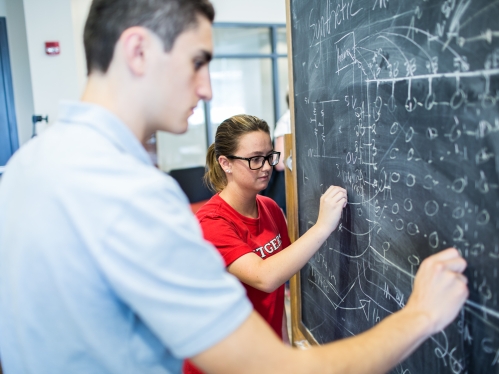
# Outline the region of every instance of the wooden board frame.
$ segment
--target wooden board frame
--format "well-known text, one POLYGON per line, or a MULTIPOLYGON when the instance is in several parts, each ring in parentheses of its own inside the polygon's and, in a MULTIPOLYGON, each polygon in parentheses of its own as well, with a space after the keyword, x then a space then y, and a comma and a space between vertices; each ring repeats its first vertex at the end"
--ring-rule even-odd
MULTIPOLYGON (((289 96, 289 103, 291 119, 291 134, 287 134, 284 138, 285 149, 284 153, 285 159, 285 164, 288 164, 287 159, 291 157, 292 169, 285 166, 286 203, 288 230, 289 236, 292 243, 297 240, 299 236, 298 215, 298 197, 296 167, 296 160, 295 121, 293 76, 292 42, 291 27, 291 7, 290 0, 286 0, 286 15, 288 56, 289 96)), ((290 280, 291 310, 291 339, 292 345, 301 348, 307 348, 318 343, 308 329, 302 324, 300 274, 298 271, 290 280)))

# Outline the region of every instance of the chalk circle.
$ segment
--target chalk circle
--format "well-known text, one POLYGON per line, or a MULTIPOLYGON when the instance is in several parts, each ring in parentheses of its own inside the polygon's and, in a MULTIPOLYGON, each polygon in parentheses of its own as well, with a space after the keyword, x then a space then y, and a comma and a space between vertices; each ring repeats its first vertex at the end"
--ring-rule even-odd
POLYGON ((426 97, 425 104, 425 109, 430 110, 431 110, 436 103, 435 99, 435 95, 433 92, 426 97))
POLYGON ((405 107, 408 112, 413 112, 417 107, 418 103, 416 99, 417 98, 411 97, 413 98, 407 98, 405 103, 405 107))
POLYGON ((484 253, 485 249, 485 246, 481 243, 477 243, 473 245, 470 250, 470 254, 476 257, 484 253))
POLYGON ((407 256, 409 257, 407 258, 410 264, 416 266, 420 264, 420 258, 415 255, 409 255, 411 256, 407 256))
POLYGON ((404 221, 400 218, 396 220, 395 224, 395 228, 399 231, 403 230, 404 228, 404 221))
POLYGON ((487 93, 487 94, 482 95, 482 99, 481 104, 484 109, 490 108, 495 106, 497 101, 496 98, 487 93))
POLYGON ((415 133, 415 132, 412 126, 411 126, 406 134, 405 141, 407 143, 411 141, 415 133))
POLYGON ((426 215, 431 217, 437 214, 439 210, 439 206, 437 202, 433 200, 432 200, 425 202, 425 206, 424 208, 426 215))
POLYGON ((388 105, 388 109, 392 114, 395 111, 396 107, 395 103, 395 99, 393 95, 388 99, 387 107, 388 105))
POLYGON ((415 235, 419 233, 419 229, 416 223, 411 222, 407 224, 407 230, 408 234, 412 236, 415 235))
POLYGON ((384 251, 388 251, 390 247, 390 243, 385 241, 384 243, 383 241, 382 247, 384 251))
POLYGON ((454 181, 452 185, 452 190, 457 193, 462 193, 468 184, 467 177, 462 177, 464 178, 458 178, 455 180, 454 181))
POLYGON ((452 217, 456 219, 460 219, 460 218, 464 217, 465 213, 465 209, 461 207, 457 207, 453 210, 452 217))
POLYGON ((462 89, 458 89, 453 95, 450 101, 450 105, 452 109, 456 109, 458 108, 463 104, 466 99, 466 95, 462 89))
POLYGON ((396 159, 396 155, 394 155, 394 152, 398 152, 399 150, 398 148, 394 148, 390 150, 390 159, 396 159))
POLYGON ((413 187, 415 185, 416 181, 416 176, 412 174, 408 174, 406 178, 406 183, 407 187, 413 187))
POLYGON ((484 175, 482 175, 480 180, 479 181, 475 183, 476 188, 480 191, 480 193, 484 194, 488 193, 490 189, 489 186, 489 185, 484 175))
POLYGON ((398 122, 394 122, 391 127, 390 130, 390 134, 393 135, 397 133, 399 129, 399 124, 398 122))
POLYGON ((484 209, 478 213, 476 221, 478 225, 485 225, 489 223, 490 219, 490 215, 486 209, 484 209))
POLYGON ((438 184, 438 181, 436 184, 436 182, 432 175, 429 174, 424 177, 424 184, 423 188, 429 190, 433 189, 434 185, 438 184))
POLYGON ((398 203, 394 203, 392 207, 392 213, 394 214, 398 214, 399 210, 399 206, 398 203))
POLYGON ((479 293, 482 295, 485 300, 489 300, 492 298, 493 294, 489 286, 487 285, 485 280, 484 280, 478 289, 479 293))
POLYGON ((433 140, 438 137, 438 130, 436 128, 432 128, 430 126, 427 130, 426 135, 428 139, 433 140))
POLYGON ((396 183, 400 181, 400 174, 396 172, 392 172, 390 178, 391 182, 396 183))
POLYGON ((449 140, 452 142, 454 142, 461 137, 462 133, 460 129, 457 128, 457 126, 454 126, 451 130, 451 132, 445 136, 449 136, 449 140))
POLYGON ((410 198, 406 198, 404 201, 404 209, 409 212, 412 211, 413 207, 412 200, 410 198))
POLYGON ((412 159, 414 155, 414 149, 412 148, 410 148, 407 155, 407 159, 408 161, 412 160, 412 159))
POLYGON ((363 212, 361 208, 357 208, 357 210, 358 216, 362 216, 363 212))
POLYGON ((438 233, 435 231, 429 235, 429 244, 432 248, 436 249, 439 245, 439 242, 438 233))

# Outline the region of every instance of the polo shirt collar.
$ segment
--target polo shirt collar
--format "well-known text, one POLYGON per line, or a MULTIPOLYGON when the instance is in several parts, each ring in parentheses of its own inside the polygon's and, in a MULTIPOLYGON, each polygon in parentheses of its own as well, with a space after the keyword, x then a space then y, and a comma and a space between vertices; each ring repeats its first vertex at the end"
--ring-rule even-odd
POLYGON ((79 101, 64 101, 60 103, 59 122, 63 123, 66 125, 77 124, 90 127, 112 142, 116 147, 122 151, 130 154, 145 164, 153 165, 151 160, 148 154, 140 142, 128 127, 115 115, 103 107, 98 105, 79 101))

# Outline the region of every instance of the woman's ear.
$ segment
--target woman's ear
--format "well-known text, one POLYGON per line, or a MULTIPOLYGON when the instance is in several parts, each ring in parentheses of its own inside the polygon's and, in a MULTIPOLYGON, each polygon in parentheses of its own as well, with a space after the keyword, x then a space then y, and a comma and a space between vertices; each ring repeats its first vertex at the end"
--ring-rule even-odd
POLYGON ((222 169, 223 170, 227 173, 231 173, 232 171, 232 166, 228 158, 224 156, 220 156, 218 159, 218 161, 222 169))

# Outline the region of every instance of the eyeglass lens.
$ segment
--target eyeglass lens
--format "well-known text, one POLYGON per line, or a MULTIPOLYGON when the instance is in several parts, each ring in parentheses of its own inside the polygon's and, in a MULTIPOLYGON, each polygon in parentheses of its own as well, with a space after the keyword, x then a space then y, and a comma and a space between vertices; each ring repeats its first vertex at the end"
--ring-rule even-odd
POLYGON ((250 159, 250 168, 253 169, 258 169, 262 167, 267 159, 268 161, 271 166, 275 166, 278 162, 279 158, 279 154, 277 153, 273 153, 269 155, 264 157, 265 156, 260 156, 254 157, 250 159))

